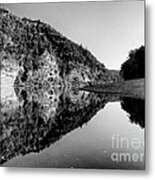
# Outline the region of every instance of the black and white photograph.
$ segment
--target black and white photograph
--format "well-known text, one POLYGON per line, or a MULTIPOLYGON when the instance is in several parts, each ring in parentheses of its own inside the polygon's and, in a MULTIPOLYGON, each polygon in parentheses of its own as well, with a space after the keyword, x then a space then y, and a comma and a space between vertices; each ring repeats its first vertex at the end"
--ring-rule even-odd
POLYGON ((117 1, 108 1, 56 2, 0 3, 0 10, 0 110, 1 108, 0 117, 0 167, 45 168, 106 169, 129 170, 145 170, 145 163, 146 159, 145 148, 145 33, 145 1, 141 0, 117 1))

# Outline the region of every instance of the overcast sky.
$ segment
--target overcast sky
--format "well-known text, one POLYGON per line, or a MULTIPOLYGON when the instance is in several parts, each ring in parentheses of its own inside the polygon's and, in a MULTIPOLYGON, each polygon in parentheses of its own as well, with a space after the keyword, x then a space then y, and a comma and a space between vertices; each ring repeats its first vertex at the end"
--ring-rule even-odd
POLYGON ((6 7, 16 14, 22 16, 29 17, 33 19, 40 19, 45 22, 46 22, 66 36, 70 39, 88 48, 99 61, 105 64, 106 67, 110 69, 119 69, 121 64, 125 61, 128 55, 129 50, 139 47, 144 44, 144 1, 139 1, 134 0, 134 1, 103 2, 99 2, 63 3, 49 3, 21 4, 6 4, 2 6, 6 7))

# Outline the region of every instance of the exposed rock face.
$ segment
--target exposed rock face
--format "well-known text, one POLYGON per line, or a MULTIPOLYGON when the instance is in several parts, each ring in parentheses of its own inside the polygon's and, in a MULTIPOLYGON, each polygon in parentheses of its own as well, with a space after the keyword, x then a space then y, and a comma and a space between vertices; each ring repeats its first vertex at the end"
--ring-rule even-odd
POLYGON ((50 26, 44 23, 39 20, 34 21, 26 18, 20 18, 16 16, 4 9, 0 9, 0 43, 1 48, 0 53, 2 66, 1 67, 2 69, 6 61, 11 64, 15 62, 16 68, 16 72, 17 76, 14 84, 23 85, 27 84, 31 85, 35 83, 39 84, 41 83, 59 85, 64 85, 72 83, 81 84, 91 82, 93 83, 103 81, 101 82, 107 81, 107 76, 109 76, 103 64, 100 63, 88 50, 83 48, 82 45, 79 46, 65 37, 50 26), (44 82, 42 81, 44 78, 44 82))
POLYGON ((59 69, 55 56, 54 56, 47 51, 45 51, 37 60, 38 62, 37 67, 38 65, 37 70, 30 69, 26 68, 24 70, 23 66, 18 72, 18 76, 16 77, 15 84, 17 86, 21 85, 24 86, 49 86, 53 85, 59 86, 57 85, 62 85, 62 79, 59 74, 59 69))

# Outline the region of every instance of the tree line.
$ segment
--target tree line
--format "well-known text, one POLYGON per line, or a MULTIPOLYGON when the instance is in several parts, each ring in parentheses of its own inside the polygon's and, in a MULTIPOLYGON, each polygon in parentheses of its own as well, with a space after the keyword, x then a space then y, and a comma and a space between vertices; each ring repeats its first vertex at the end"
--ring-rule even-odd
POLYGON ((121 66, 120 74, 123 79, 126 80, 136 79, 140 78, 144 78, 145 76, 145 48, 146 47, 142 46, 141 47, 130 51, 127 59, 121 66))

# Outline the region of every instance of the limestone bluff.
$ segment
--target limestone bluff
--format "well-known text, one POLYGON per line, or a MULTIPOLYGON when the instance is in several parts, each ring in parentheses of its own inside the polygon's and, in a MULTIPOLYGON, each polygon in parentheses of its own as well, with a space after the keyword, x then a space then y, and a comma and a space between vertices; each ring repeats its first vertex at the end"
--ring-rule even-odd
POLYGON ((113 77, 103 64, 98 61, 88 50, 77 44, 68 39, 49 25, 38 20, 31 20, 27 18, 23 17, 18 17, 12 13, 5 9, 1 8, 0 11, 0 47, 1 71, 3 75, 2 82, 4 77, 10 75, 12 79, 12 84, 20 85, 39 86, 48 86, 55 85, 62 86, 71 85, 75 84, 82 85, 90 83, 95 83, 111 81, 113 77))

